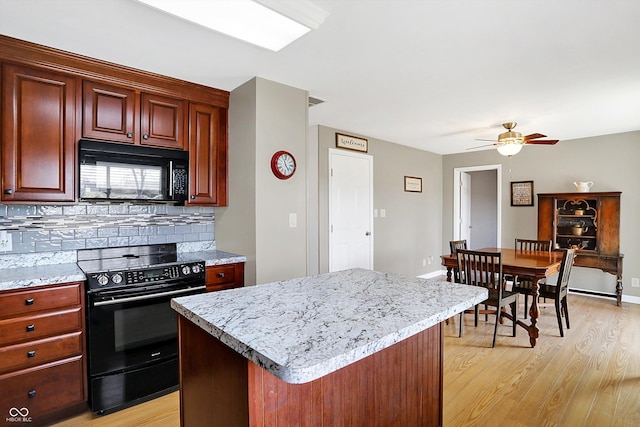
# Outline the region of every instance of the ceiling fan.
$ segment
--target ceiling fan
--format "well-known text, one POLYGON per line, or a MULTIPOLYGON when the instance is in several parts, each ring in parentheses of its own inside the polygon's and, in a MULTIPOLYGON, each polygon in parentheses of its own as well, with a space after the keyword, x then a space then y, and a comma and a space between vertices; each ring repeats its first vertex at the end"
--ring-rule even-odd
POLYGON ((519 132, 513 130, 517 124, 516 122, 506 122, 501 125, 508 131, 499 134, 497 141, 496 140, 476 139, 478 141, 495 141, 491 144, 484 145, 470 148, 468 149, 475 149, 490 146, 496 146, 499 153, 505 156, 512 156, 518 153, 524 144, 530 144, 551 145, 556 144, 560 140, 544 139, 539 138, 546 138, 546 135, 535 133, 524 136, 519 132))

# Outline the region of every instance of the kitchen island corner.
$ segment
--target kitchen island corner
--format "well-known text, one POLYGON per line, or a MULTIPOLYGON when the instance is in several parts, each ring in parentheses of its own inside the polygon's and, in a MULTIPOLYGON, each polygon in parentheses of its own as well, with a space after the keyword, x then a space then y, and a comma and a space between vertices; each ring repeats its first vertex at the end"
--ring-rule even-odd
POLYGON ((486 289, 435 280, 423 279, 359 269, 343 271, 195 296, 173 299, 172 306, 179 314, 180 380, 181 422, 183 426, 236 426, 365 425, 442 425, 442 321, 486 299, 486 289))

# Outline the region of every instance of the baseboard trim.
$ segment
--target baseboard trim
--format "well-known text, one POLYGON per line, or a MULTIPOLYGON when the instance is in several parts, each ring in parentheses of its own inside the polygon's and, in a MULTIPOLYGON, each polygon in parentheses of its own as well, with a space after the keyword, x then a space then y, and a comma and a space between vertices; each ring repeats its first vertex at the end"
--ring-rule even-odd
MULTIPOLYGON (((616 294, 613 294, 595 291, 573 288, 569 288, 570 292, 594 297, 598 298, 609 299, 616 299, 616 294)), ((631 296, 622 294, 622 302, 626 302, 636 304, 640 304, 640 297, 631 296)))
POLYGON ((417 276, 419 278, 423 278, 427 279, 432 278, 444 276, 446 275, 446 270, 436 270, 436 271, 417 276))

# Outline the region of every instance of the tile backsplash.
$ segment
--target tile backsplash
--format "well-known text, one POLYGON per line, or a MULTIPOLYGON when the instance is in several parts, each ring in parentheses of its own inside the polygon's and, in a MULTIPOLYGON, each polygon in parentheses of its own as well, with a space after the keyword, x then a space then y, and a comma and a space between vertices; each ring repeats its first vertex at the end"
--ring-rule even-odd
POLYGON ((63 251, 74 251, 80 249, 166 243, 208 242, 215 246, 214 223, 214 207, 183 207, 167 205, 109 204, 83 204, 67 206, 47 205, 0 205, 0 231, 6 230, 12 237, 12 251, 0 252, 0 254, 22 254, 63 251))

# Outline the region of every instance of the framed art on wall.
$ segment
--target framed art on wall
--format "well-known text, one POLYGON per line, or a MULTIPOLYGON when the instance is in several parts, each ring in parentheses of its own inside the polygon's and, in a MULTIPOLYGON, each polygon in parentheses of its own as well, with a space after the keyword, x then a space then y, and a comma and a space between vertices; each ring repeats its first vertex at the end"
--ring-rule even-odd
POLYGON ((534 206, 533 189, 533 181, 519 181, 517 182, 511 182, 511 206, 534 206))
POLYGON ((406 176, 404 178, 404 191, 407 192, 422 192, 422 178, 418 177, 406 176))

